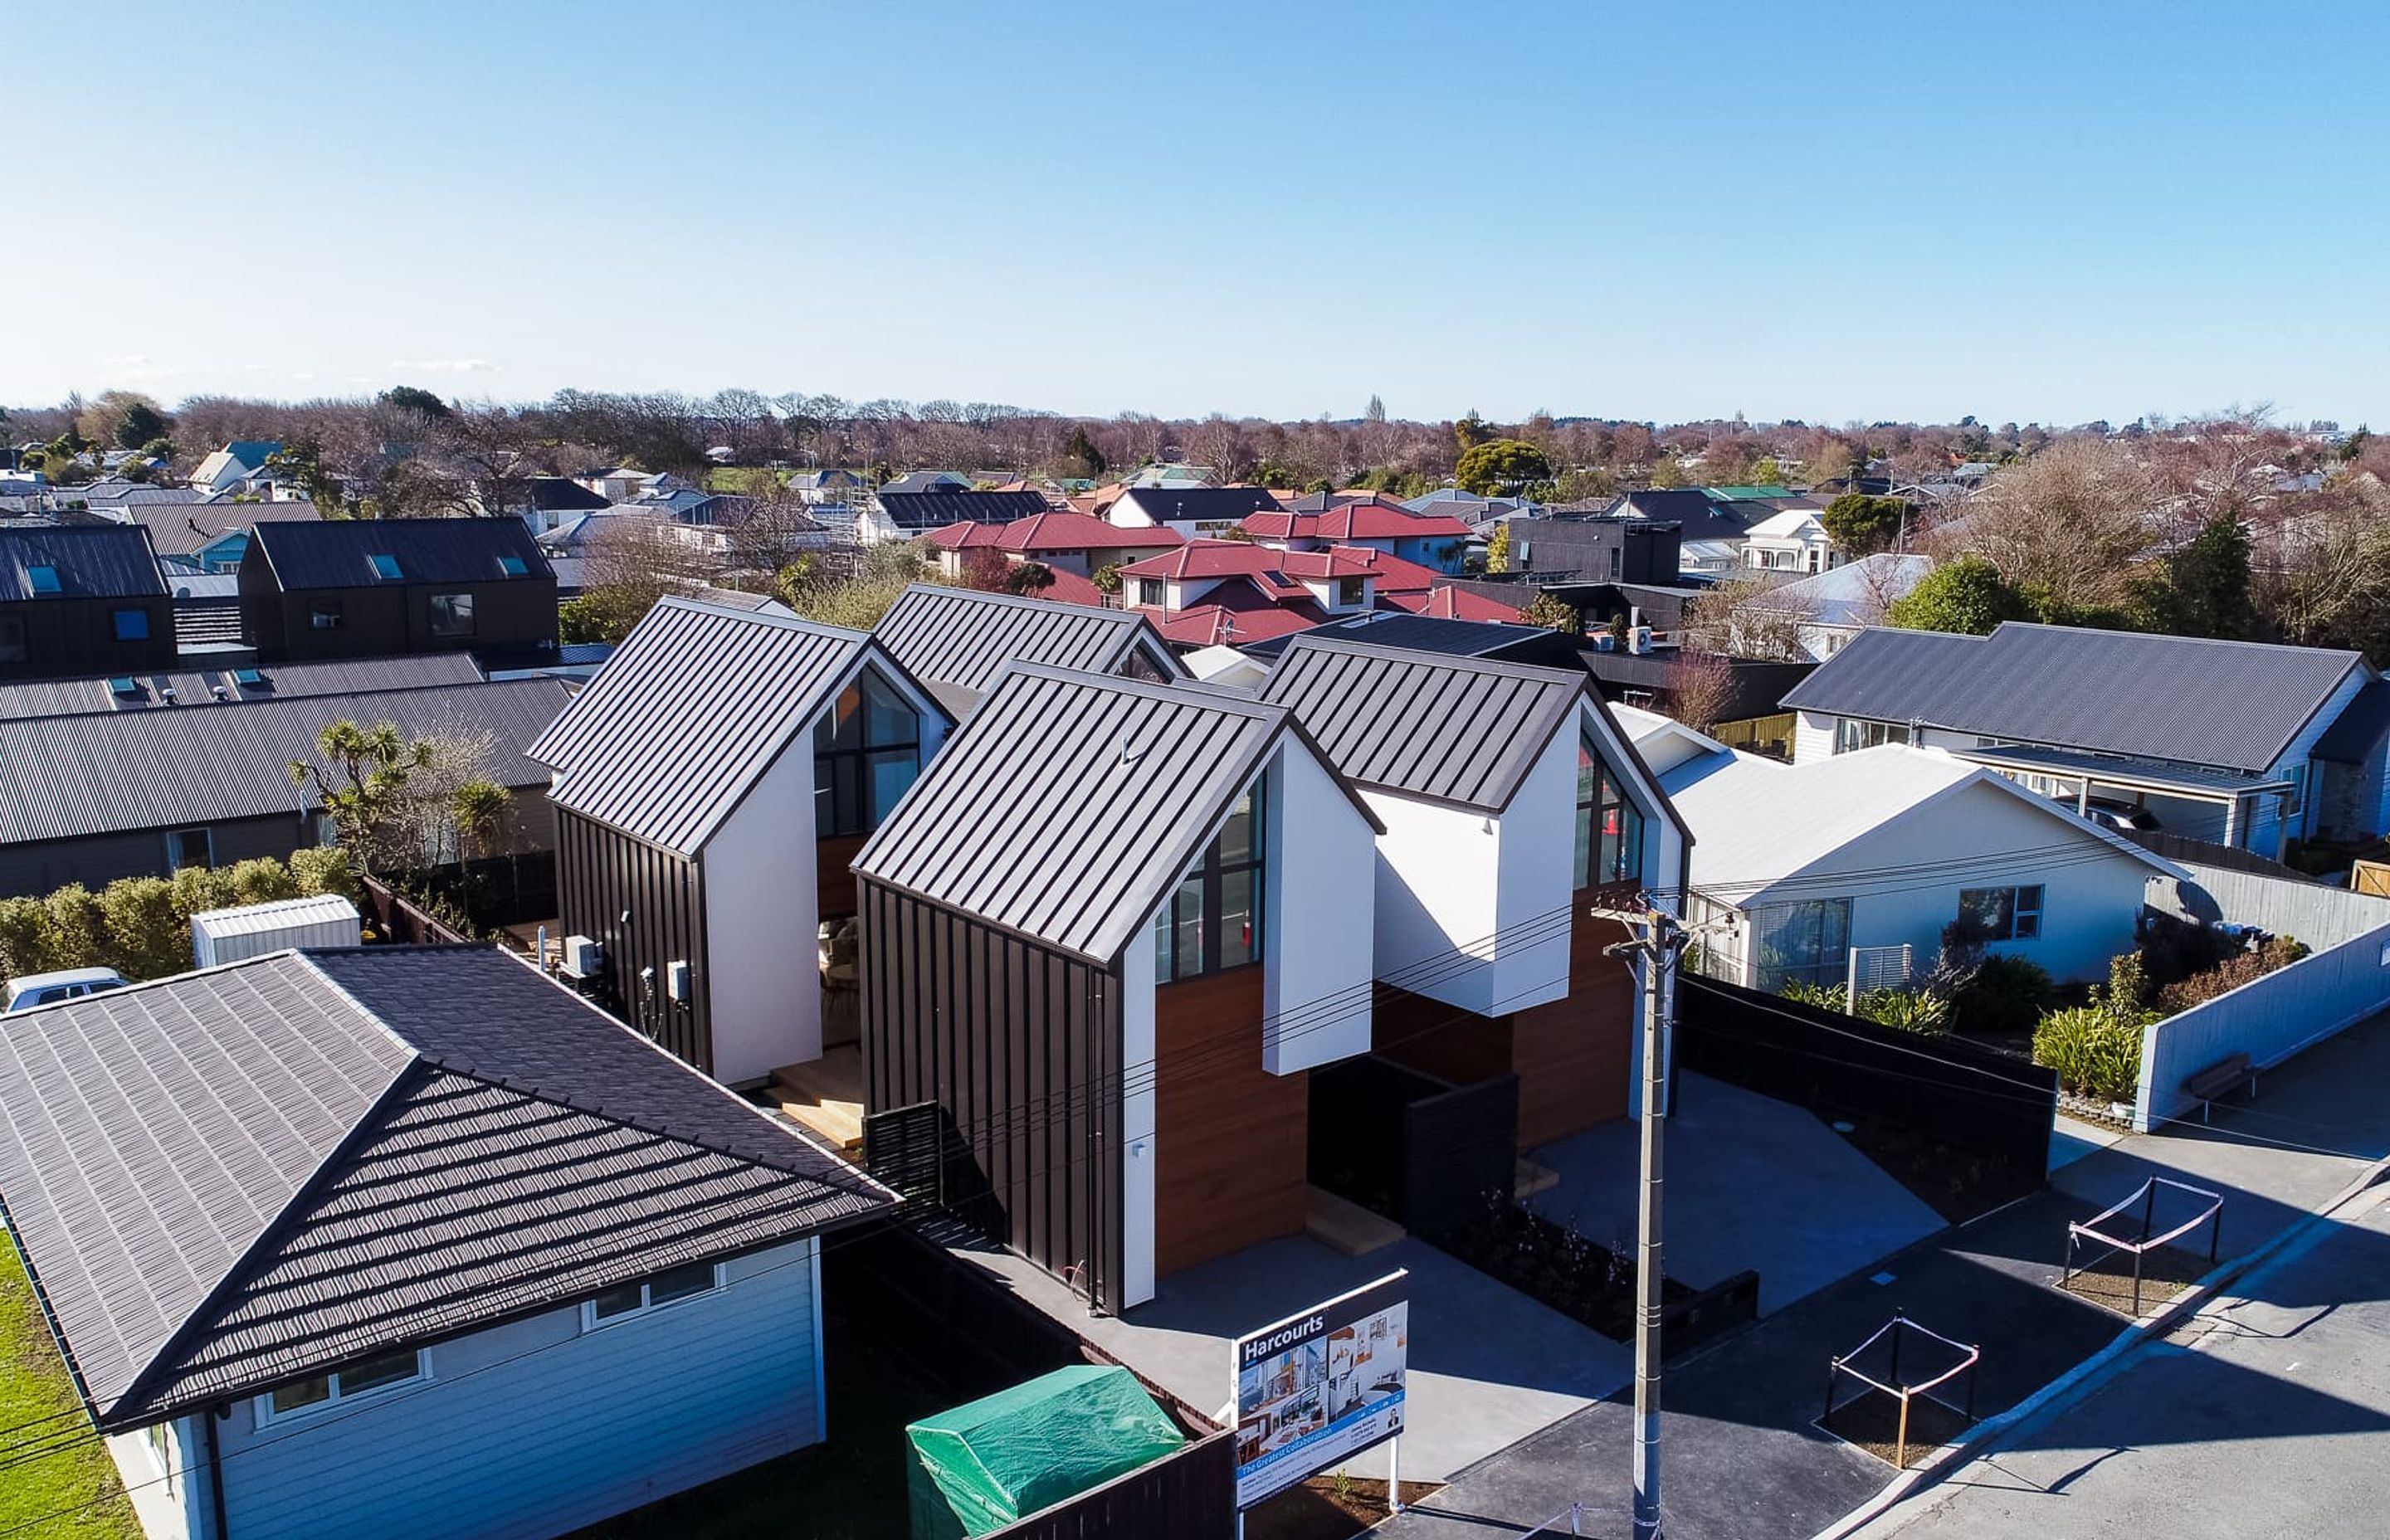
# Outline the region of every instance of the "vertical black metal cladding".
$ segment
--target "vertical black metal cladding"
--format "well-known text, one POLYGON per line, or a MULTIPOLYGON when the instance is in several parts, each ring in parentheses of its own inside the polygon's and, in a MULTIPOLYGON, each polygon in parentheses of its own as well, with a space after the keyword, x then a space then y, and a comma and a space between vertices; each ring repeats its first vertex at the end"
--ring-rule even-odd
POLYGON ((604 1007, 694 1067, 710 1074, 713 1066, 701 886, 696 863, 559 807, 558 816, 559 911, 565 933, 591 936, 603 947, 604 1007), (680 1004, 668 999, 669 966, 676 960, 689 964, 690 999, 680 1004))
POLYGON ((949 1202, 1027 1257, 1085 1290, 1100 1308, 1119 1309, 1123 1236, 1120 989, 1115 972, 865 879, 859 881, 863 1042, 867 1105, 873 1113, 934 1100, 945 1110, 963 1184, 949 1166, 949 1202))

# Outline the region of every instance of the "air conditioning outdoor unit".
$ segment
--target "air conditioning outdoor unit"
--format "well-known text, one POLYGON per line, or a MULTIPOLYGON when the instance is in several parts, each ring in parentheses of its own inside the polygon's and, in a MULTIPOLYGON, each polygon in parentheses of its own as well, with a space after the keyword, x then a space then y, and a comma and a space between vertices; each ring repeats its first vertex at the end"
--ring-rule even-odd
POLYGON ((572 935, 564 939, 561 956, 561 971, 572 978, 589 978, 597 973, 600 965, 600 947, 594 939, 585 935, 572 935))

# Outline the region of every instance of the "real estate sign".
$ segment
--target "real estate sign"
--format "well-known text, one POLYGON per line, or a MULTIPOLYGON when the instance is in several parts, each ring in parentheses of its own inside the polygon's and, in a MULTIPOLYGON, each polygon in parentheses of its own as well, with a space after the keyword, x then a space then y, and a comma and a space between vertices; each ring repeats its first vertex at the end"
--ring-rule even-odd
POLYGON ((1407 1275, 1401 1271, 1235 1341, 1237 1505, 1242 1509, 1399 1433, 1404 1423, 1407 1346, 1407 1275))

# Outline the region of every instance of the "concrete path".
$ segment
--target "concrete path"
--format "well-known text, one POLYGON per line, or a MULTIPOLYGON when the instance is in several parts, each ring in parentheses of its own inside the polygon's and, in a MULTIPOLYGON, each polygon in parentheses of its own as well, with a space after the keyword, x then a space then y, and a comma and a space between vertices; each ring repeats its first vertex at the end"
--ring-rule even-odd
MULTIPOLYGON (((1413 1238, 1362 1257, 1348 1257, 1301 1237, 1264 1244, 1162 1280, 1158 1299, 1115 1318, 1097 1318, 1046 1273, 1009 1252, 965 1251, 957 1254, 1000 1277, 1018 1293, 1194 1406, 1216 1413, 1232 1398, 1233 1339, 1400 1269, 1411 1273, 1408 1410, 1401 1451, 1402 1479, 1438 1481, 1591 1405, 1630 1380, 1631 1352, 1413 1238)), ((1356 1476, 1384 1476, 1388 1452, 1382 1447, 1355 1459, 1348 1468, 1356 1476)))
MULTIPOLYGON (((2268 1078, 2258 1105, 2217 1112, 2214 1128, 2176 1125, 2157 1135, 2131 1136, 2067 1163, 2047 1191, 1908 1248, 1866 1276, 1847 1278, 1669 1368, 1664 1381, 1664 1494, 1670 1540, 1803 1540, 1873 1496, 1893 1478, 1890 1467, 1816 1430, 1829 1357, 1854 1347, 1898 1307, 1938 1331, 1983 1345, 1975 1409, 1987 1418, 2012 1406, 2117 1338, 2122 1318, 2053 1286, 2069 1220, 2088 1218, 2158 1171, 2225 1194, 2220 1255, 2241 1255, 2309 1216, 2390 1147, 2390 1019, 2376 1019, 2319 1046, 2268 1078)), ((1631 1411, 1614 1398, 1587 1409, 1471 1469, 1425 1506, 1381 1528, 1389 1540, 1472 1540, 1523 1532, 1575 1501, 1591 1505, 1587 1534, 1626 1536, 1631 1411)), ((2036 1538, 2106 1533, 2043 1525, 2036 1538)), ((2264 1422, 2238 1418, 2250 1436, 2260 1436, 2264 1422)), ((2262 1528, 2242 1533, 2348 1533, 2262 1528)), ((2356 1297, 2381 1293, 2377 1277, 2356 1297)))
POLYGON ((2011 1431, 1996 1449, 1857 1533, 1867 1540, 2024 1540, 2029 1537, 2142 1536, 2161 1511, 2163 1532, 2180 1540, 2234 1540, 2255 1535, 2349 1535, 2382 1533, 2390 1464, 2390 1302, 2382 1298, 2390 1269, 2390 1206, 2378 1188, 2342 1221, 2317 1227, 2167 1337, 2138 1348, 2078 1392, 2011 1431))
MULTIPOLYGON (((1944 1226, 1941 1217, 1806 1109, 1686 1072, 1667 1129, 1666 1186, 1669 1277, 1703 1289, 1747 1268, 1759 1271, 1761 1314, 1770 1314, 1944 1226)), ((1528 1158, 1561 1175, 1561 1183, 1529 1200, 1537 1213, 1575 1228, 1600 1244, 1631 1247, 1635 1237, 1638 1130, 1632 1121, 1620 1121, 1533 1150, 1528 1158)))

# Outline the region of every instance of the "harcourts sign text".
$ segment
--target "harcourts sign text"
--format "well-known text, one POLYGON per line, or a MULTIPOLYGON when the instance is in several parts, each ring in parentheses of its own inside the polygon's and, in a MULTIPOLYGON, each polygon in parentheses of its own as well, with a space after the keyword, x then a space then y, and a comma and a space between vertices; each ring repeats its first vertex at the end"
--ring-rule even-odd
POLYGON ((1242 1509, 1399 1433, 1404 1420, 1407 1341, 1407 1273, 1398 1273, 1236 1340, 1237 1503, 1242 1509))

